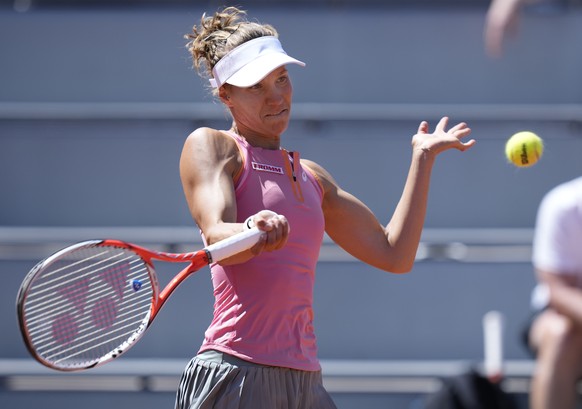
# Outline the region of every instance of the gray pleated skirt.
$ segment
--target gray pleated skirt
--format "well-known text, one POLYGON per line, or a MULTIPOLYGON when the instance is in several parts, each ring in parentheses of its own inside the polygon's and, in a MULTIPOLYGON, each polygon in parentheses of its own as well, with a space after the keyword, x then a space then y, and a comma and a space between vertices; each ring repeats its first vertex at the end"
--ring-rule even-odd
POLYGON ((321 372, 304 371, 287 368, 259 365, 248 362, 229 355, 214 351, 206 351, 193 358, 184 370, 176 396, 175 409, 338 409, 323 386, 321 372))

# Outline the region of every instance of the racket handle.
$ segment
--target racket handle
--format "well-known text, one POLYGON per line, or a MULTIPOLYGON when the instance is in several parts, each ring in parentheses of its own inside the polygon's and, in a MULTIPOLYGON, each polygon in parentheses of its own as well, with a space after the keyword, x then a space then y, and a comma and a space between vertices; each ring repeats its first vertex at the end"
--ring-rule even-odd
POLYGON ((225 239, 207 246, 205 250, 209 255, 210 262, 217 262, 232 256, 250 248, 258 242, 263 233, 263 232, 256 227, 249 229, 225 239))

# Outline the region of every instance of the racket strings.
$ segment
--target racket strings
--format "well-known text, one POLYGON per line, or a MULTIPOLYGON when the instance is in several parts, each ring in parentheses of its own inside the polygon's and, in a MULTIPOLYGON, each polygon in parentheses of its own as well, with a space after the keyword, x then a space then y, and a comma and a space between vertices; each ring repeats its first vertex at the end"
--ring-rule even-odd
POLYGON ((50 355, 46 355, 47 359, 56 364, 61 364, 64 362, 83 355, 88 352, 92 352, 93 356, 96 350, 102 352, 96 355, 98 359, 112 353, 120 354, 125 349, 124 345, 130 344, 133 340, 145 330, 147 326, 146 322, 140 320, 140 325, 136 331, 135 324, 126 325, 125 327, 120 327, 113 331, 105 333, 89 342, 80 343, 73 349, 60 350, 58 354, 50 355), (119 332, 122 328, 129 328, 129 331, 119 332), (111 349, 111 344, 115 344, 115 348, 111 349))
MULTIPOLYGON (((67 327, 59 329, 62 331, 69 331, 73 328, 76 328, 76 337, 75 344, 77 344, 83 339, 94 336, 103 330, 98 326, 93 324, 93 320, 85 318, 81 318, 76 321, 65 323, 63 324, 67 327)), ((44 355, 52 351, 52 349, 47 350, 43 349, 55 345, 62 349, 62 343, 55 339, 53 334, 45 329, 44 331, 40 332, 38 337, 35 337, 35 342, 40 353, 44 355)), ((116 317, 116 329, 120 324, 129 320, 128 316, 135 320, 137 314, 139 314, 137 322, 141 322, 144 311, 143 305, 138 309, 134 305, 130 305, 131 309, 125 308, 119 308, 119 313, 116 317)), ((148 295, 145 293, 134 301, 146 301, 148 309, 151 301, 148 295)), ((54 320, 51 322, 54 324, 54 320)))
MULTIPOLYGON (((61 313, 71 311, 78 311, 82 313, 84 308, 80 303, 91 304, 101 297, 105 294, 109 294, 111 291, 109 284, 101 280, 98 281, 94 280, 83 287, 79 286, 66 292, 66 296, 61 297, 57 302, 54 298, 54 291, 59 291, 63 285, 53 287, 53 294, 47 294, 42 297, 30 299, 30 294, 27 300, 27 312, 31 317, 36 315, 36 319, 29 319, 29 325, 33 325, 38 321, 46 322, 47 313, 49 317, 61 313), (89 290, 88 285, 92 285, 89 290)), ((132 279, 144 280, 148 275, 147 269, 141 264, 134 267, 129 267, 137 274, 132 279)), ((67 287, 66 282, 63 286, 67 287)))
MULTIPOLYGON (((54 347, 49 349, 38 352, 52 362, 57 363, 81 355, 86 352, 98 348, 103 345, 115 344, 116 347, 121 344, 120 340, 127 340, 128 336, 136 332, 136 324, 138 328, 145 321, 142 319, 136 320, 134 315, 126 319, 117 321, 115 328, 107 333, 97 329, 80 337, 76 338, 74 346, 67 348, 62 348, 62 346, 51 343, 54 347), (120 333, 120 331, 130 329, 130 331, 120 333), (59 352, 55 354, 50 354, 55 351, 59 352), (126 323, 126 325, 120 325, 126 323)), ((134 311, 140 313, 141 315, 144 311, 134 311)), ((105 353, 112 351, 108 348, 105 353)), ((103 356, 103 352, 97 356, 103 356)))
MULTIPOLYGON (((85 305, 91 305, 97 300, 110 293, 107 282, 93 280, 90 289, 86 286, 84 291, 75 290, 67 292, 65 296, 61 297, 55 302, 53 297, 52 303, 49 298, 45 302, 37 304, 37 299, 33 297, 37 294, 32 292, 27 299, 27 307, 26 312, 29 318, 27 322, 30 328, 34 328, 37 323, 41 325, 36 329, 42 329, 42 325, 47 325, 47 320, 59 314, 70 312, 77 312, 76 316, 80 316, 84 313, 85 305)), ((135 271, 139 273, 146 273, 135 276, 139 279, 147 278, 147 271, 144 267, 140 265, 141 269, 135 271)), ((63 291, 58 291, 62 288, 62 284, 61 287, 56 287, 53 289, 63 294, 63 291)), ((35 331, 30 329, 29 334, 34 335, 35 331)))
MULTIPOLYGON (((43 280, 53 275, 62 273, 67 269, 78 266, 82 262, 86 263, 90 260, 83 260, 70 265, 66 265, 56 270, 43 275, 43 279, 42 283, 38 283, 34 288, 35 290, 34 294, 38 301, 45 300, 51 300, 55 290, 63 290, 63 283, 67 284, 72 282, 69 280, 73 277, 76 283, 82 282, 82 279, 89 277, 97 271, 114 268, 116 264, 131 259, 131 255, 123 259, 114 260, 122 254, 118 254, 92 264, 87 264, 80 268, 58 276, 50 280, 43 280), (113 260, 114 261, 106 265, 102 264, 113 260), (41 297, 40 294, 46 294, 41 297)), ((95 256, 96 257, 106 254, 102 252, 95 256)), ((142 263, 141 260, 133 260, 133 262, 138 262, 142 263)), ((77 287, 80 291, 83 288, 77 287)), ((35 304, 31 300, 31 304, 35 304)))
POLYGON ((150 268, 136 253, 122 248, 91 245, 73 250, 52 263, 42 267, 29 287, 23 310, 29 339, 40 357, 51 364, 66 368, 85 367, 108 354, 114 353, 125 343, 145 330, 151 309, 156 283, 152 282, 150 268))

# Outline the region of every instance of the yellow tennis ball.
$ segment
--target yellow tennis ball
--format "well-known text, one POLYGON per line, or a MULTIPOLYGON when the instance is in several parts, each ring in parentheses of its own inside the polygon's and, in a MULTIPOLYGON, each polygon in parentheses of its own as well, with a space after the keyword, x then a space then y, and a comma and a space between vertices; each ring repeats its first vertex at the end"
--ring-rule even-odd
POLYGON ((542 156, 544 147, 542 139, 534 133, 529 131, 523 131, 515 134, 506 141, 505 152, 508 161, 519 167, 528 167, 534 165, 542 156))

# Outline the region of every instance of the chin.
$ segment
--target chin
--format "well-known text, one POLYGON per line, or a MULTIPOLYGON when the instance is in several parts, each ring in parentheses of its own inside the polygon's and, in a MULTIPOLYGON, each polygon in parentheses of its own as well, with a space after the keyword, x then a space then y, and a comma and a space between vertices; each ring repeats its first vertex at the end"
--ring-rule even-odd
POLYGON ((273 131, 279 135, 283 133, 287 130, 288 126, 288 121, 286 121, 285 124, 281 124, 280 126, 276 126, 272 127, 273 131))
POLYGON ((269 127, 273 132, 277 134, 281 134, 287 130, 289 123, 289 119, 287 115, 284 119, 278 118, 277 120, 273 120, 270 124, 269 122, 269 127))

